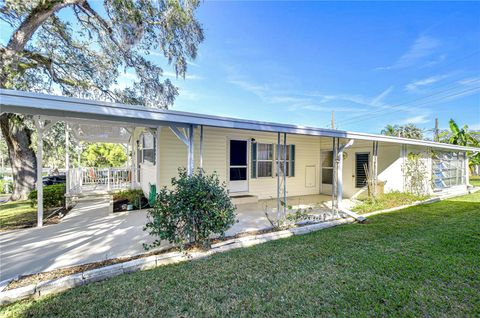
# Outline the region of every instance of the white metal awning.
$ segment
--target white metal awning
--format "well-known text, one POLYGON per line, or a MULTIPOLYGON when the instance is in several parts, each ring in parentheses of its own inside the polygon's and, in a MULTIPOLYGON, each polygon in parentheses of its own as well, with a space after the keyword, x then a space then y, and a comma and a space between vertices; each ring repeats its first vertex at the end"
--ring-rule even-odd
POLYGON ((0 100, 1 112, 6 112, 45 116, 59 120, 82 119, 92 121, 97 121, 149 127, 155 127, 164 125, 169 126, 174 125, 178 127, 194 125, 272 132, 353 139, 422 146, 431 148, 479 152, 480 148, 460 146, 428 141, 346 131, 303 126, 249 120, 167 110, 153 109, 144 107, 66 97, 19 91, 0 89, 0 100))

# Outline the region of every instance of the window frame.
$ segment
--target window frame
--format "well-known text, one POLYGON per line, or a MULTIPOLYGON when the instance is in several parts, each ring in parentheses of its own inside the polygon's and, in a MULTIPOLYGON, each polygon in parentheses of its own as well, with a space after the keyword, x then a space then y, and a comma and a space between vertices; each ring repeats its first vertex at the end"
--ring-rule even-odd
POLYGON ((329 185, 333 186, 333 167, 334 163, 333 156, 333 150, 324 150, 322 151, 321 152, 321 173, 321 184, 324 185, 329 185), (332 172, 332 183, 324 183, 323 180, 323 172, 324 168, 326 170, 331 170, 332 172), (331 155, 332 160, 332 166, 324 166, 323 163, 323 158, 322 154, 324 154, 325 153, 329 153, 327 154, 331 155))
POLYGON ((273 143, 257 142, 256 145, 256 164, 255 162, 256 168, 256 178, 273 178, 274 176, 274 168, 275 162, 274 164, 275 150, 275 146, 273 143), (259 163, 261 163, 262 162, 271 162, 271 175, 269 176, 260 176, 259 173, 259 163), (265 145, 270 146, 273 148, 269 152, 271 155, 271 159, 259 159, 259 151, 260 145, 265 145))
POLYGON ((140 148, 141 156, 141 162, 142 164, 146 164, 154 166, 156 165, 157 158, 156 157, 156 137, 150 132, 147 131, 142 133, 140 137, 140 141, 141 149, 140 148), (145 148, 145 138, 147 135, 151 136, 152 140, 152 147, 150 148, 145 148), (151 150, 152 152, 152 161, 151 161, 147 159, 146 161, 145 151, 147 150, 151 150))

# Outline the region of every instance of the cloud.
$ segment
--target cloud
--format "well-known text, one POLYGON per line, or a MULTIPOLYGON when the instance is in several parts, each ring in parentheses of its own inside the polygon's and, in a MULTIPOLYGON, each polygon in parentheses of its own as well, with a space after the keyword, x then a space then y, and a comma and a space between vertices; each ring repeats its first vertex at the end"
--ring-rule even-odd
POLYGON ((408 118, 405 119, 400 122, 400 124, 422 124, 426 123, 430 121, 429 117, 428 119, 429 114, 423 114, 425 115, 420 115, 408 118))
POLYGON ((406 52, 395 62, 391 66, 378 67, 377 70, 384 70, 401 69, 409 67, 414 65, 425 58, 431 56, 438 47, 439 47, 440 43, 437 39, 427 36, 421 34, 414 42, 406 52))
POLYGON ((448 75, 435 75, 437 76, 433 76, 426 78, 422 79, 413 81, 409 83, 405 86, 405 90, 410 92, 414 92, 419 90, 420 89, 433 84, 442 80, 448 77, 448 75))

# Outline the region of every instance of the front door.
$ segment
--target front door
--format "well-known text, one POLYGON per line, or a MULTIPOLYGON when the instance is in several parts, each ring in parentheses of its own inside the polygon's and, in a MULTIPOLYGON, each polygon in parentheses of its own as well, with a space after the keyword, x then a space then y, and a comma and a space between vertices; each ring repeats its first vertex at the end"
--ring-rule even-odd
POLYGON ((246 140, 229 140, 229 147, 229 188, 230 192, 248 192, 248 178, 247 180, 248 172, 247 173, 248 168, 247 164, 248 162, 248 144, 246 140))

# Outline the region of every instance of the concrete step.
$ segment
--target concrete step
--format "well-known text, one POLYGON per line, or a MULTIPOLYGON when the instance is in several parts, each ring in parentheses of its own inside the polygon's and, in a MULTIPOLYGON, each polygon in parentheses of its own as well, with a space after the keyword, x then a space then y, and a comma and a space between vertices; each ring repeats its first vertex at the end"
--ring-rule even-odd
POLYGON ((237 205, 238 204, 258 203, 258 197, 253 195, 234 195, 230 196, 233 203, 237 205))

